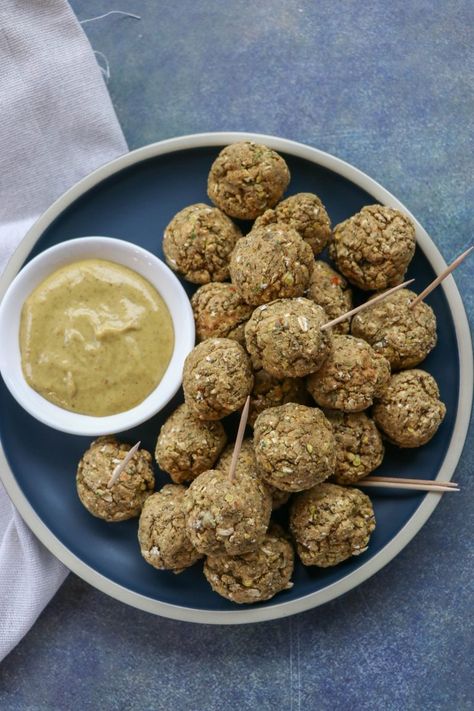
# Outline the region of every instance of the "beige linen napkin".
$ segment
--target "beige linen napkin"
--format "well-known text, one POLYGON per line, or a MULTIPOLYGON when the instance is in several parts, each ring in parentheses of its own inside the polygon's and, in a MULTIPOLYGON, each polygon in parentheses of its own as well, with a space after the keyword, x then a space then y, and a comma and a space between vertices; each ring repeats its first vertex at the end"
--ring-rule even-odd
MULTIPOLYGON (((0 273, 15 248, 35 219, 71 185, 100 165, 128 150, 93 52, 68 3, 63 0, 2 0, 0 4, 0 273)), ((49 553, 29 530, 11 503, 0 482, 0 661, 27 632, 67 575, 67 569, 49 553)), ((8 412, 0 412, 0 418, 8 417, 8 412)))

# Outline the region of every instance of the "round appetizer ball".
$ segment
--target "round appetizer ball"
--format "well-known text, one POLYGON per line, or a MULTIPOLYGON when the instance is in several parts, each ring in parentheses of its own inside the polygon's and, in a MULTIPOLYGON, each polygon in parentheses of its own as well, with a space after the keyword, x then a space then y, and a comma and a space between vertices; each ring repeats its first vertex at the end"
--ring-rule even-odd
POLYGON ((390 377, 390 364, 384 357, 377 354, 368 343, 360 339, 344 335, 335 335, 332 340, 332 348, 321 368, 307 379, 307 388, 317 404, 321 407, 340 410, 347 412, 357 412, 365 409, 372 405, 374 398, 382 393, 390 377))
MULTIPOLYGON (((258 476, 257 466, 255 456, 252 438, 244 438, 240 450, 236 465, 236 475, 238 476, 242 473, 255 476, 258 476)), ((229 473, 232 458, 234 449, 235 443, 231 441, 225 448, 216 464, 216 468, 225 474, 229 473)))
POLYGON ((114 436, 99 437, 92 443, 79 462, 76 477, 77 492, 82 503, 91 514, 108 522, 124 521, 139 515, 145 501, 153 492, 155 483, 152 465, 152 455, 144 449, 139 449, 127 464, 114 484, 109 489, 108 484, 116 468, 125 458, 132 445, 118 442, 114 436))
POLYGON ((430 306, 423 302, 416 304, 414 308, 410 308, 410 304, 416 297, 415 293, 407 289, 402 289, 390 295, 383 300, 355 315, 351 325, 352 334, 367 341, 375 351, 389 360, 392 370, 411 368, 421 363, 435 346, 437 341, 436 318, 430 306))
POLYGON ((245 328, 246 347, 252 359, 254 370, 264 369, 276 378, 302 377, 314 372, 322 366, 330 350, 332 335, 320 328, 329 320, 323 309, 307 298, 296 299, 279 299, 255 309, 245 328))
POLYGON ((271 511, 271 496, 263 481, 253 474, 241 471, 231 480, 229 476, 218 470, 210 470, 198 476, 191 484, 186 493, 187 530, 192 543, 199 552, 208 555, 228 554, 237 555, 254 550, 260 545, 268 528, 271 511))
MULTIPOLYGON (((320 260, 315 262, 310 279, 307 296, 317 304, 322 307, 328 316, 328 320, 332 320, 350 311, 353 307, 352 292, 346 279, 339 274, 325 262, 320 260)), ((332 327, 332 333, 338 333, 345 334, 349 333, 350 327, 350 320, 348 319, 332 327)))
POLYGON ((329 567, 337 565, 355 555, 360 555, 367 550, 371 533, 375 528, 375 518, 373 508, 369 497, 359 490, 328 483, 322 483, 309 490, 295 496, 290 510, 290 530, 295 540, 297 552, 303 564, 308 566, 329 567))
POLYGON ((240 230, 223 212, 218 209, 202 203, 198 203, 187 207, 176 214, 165 229, 163 240, 163 251, 168 265, 190 282, 198 284, 203 284, 213 281, 226 281, 229 277, 229 266, 230 256, 241 234, 240 230))
POLYGON ((196 291, 191 300, 198 340, 203 341, 209 338, 230 338, 245 346, 245 324, 253 312, 253 307, 244 302, 235 286, 229 283, 213 282, 202 286, 196 291))
POLYGON ((318 255, 326 246, 331 236, 331 222, 323 204, 317 195, 310 193, 299 193, 289 197, 277 204, 275 208, 268 210, 255 221, 254 227, 258 227, 276 223, 288 225, 297 231, 300 235, 311 247, 314 255, 318 255))
POLYGON ((312 251, 308 244, 290 227, 278 223, 252 230, 247 236, 240 239, 232 254, 230 265, 231 280, 246 303, 256 306, 278 298, 302 296, 307 289, 314 262, 312 251))
POLYGON ((210 422, 199 420, 190 410, 186 404, 182 404, 174 411, 162 426, 157 441, 155 453, 156 460, 161 469, 169 474, 173 481, 178 484, 191 481, 202 472, 208 470, 213 466, 226 444, 227 437, 221 422, 216 421, 210 422))
POLYGON ((269 488, 272 500, 272 511, 276 511, 283 507, 289 501, 291 496, 291 492, 279 489, 267 483, 267 487, 269 488))
POLYGON ((274 407, 291 402, 306 405, 308 401, 308 395, 305 384, 304 379, 300 378, 277 378, 264 370, 264 368, 254 372, 254 385, 251 395, 248 421, 249 425, 253 427, 256 419, 259 414, 270 407, 274 407))
MULTIPOLYGON (((253 441, 251 438, 245 438, 242 443, 236 466, 236 475, 238 476, 242 473, 255 476, 260 476, 257 465, 253 441)), ((266 483, 272 499, 272 510, 275 511, 285 504, 289 500, 290 492, 282 491, 266 483)), ((230 443, 224 450, 216 465, 216 469, 220 470, 225 474, 229 474, 235 443, 230 443)))
POLYGON ((267 209, 273 207, 281 198, 289 183, 290 173, 287 164, 279 154, 266 146, 249 141, 244 141, 229 145, 221 151, 211 167, 208 179, 208 195, 212 202, 231 217, 247 220, 253 220, 267 209))
POLYGON ((384 455, 384 449, 382 437, 375 424, 364 412, 346 413, 339 411, 327 411, 325 414, 332 426, 336 445, 336 457, 335 472, 332 478, 337 484, 346 485, 354 483, 368 475, 382 463, 384 455))
POLYGON ((398 372, 391 377, 388 384, 373 407, 373 419, 390 441, 402 448, 412 448, 421 446, 430 441, 437 431, 446 414, 446 406, 439 400, 440 394, 436 381, 430 374, 420 369, 415 369, 398 372))
POLYGON ((401 283, 415 250, 415 228, 410 219, 398 210, 383 205, 371 205, 362 208, 360 212, 336 226, 329 247, 330 256, 341 273, 352 283, 364 290, 374 290, 383 289, 401 283))
POLYGON ((281 528, 273 524, 259 547, 254 551, 239 555, 211 555, 207 557, 204 566, 204 573, 214 592, 236 603, 242 604, 260 602, 270 599, 282 590, 289 589, 293 586, 291 579, 294 567, 294 554, 292 546, 285 536, 281 528))
POLYGON ((191 566, 203 556, 196 551, 191 542, 186 529, 186 520, 184 510, 184 497, 186 490, 184 486, 169 484, 163 487, 160 491, 150 496, 145 502, 139 520, 138 536, 141 553, 146 562, 159 570, 171 570, 177 574, 191 566))
POLYGON ((334 473, 336 453, 334 436, 331 425, 321 410, 292 403, 266 410, 257 417, 254 430, 254 438, 255 454, 259 471, 264 481, 281 490, 293 492, 308 489, 326 479, 334 473))
POLYGON ((241 408, 244 404, 253 387, 253 377, 250 359, 242 346, 232 339, 212 338, 204 341, 193 349, 186 359, 183 372, 183 388, 185 401, 190 411, 198 418, 204 420, 218 420, 241 408))

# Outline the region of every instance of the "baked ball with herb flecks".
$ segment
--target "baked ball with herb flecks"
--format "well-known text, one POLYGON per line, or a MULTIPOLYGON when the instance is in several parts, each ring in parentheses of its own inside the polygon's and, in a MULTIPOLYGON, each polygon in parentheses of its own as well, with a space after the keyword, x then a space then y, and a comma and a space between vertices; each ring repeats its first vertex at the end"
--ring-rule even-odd
POLYGON ((204 284, 213 281, 223 282, 229 278, 229 268, 230 256, 241 234, 240 230, 221 210, 202 203, 198 203, 187 207, 176 214, 165 229, 163 240, 163 251, 168 265, 190 282, 198 284, 204 284))
POLYGON ((433 311, 429 305, 423 302, 418 302, 412 309, 410 305, 416 297, 415 293, 407 289, 402 289, 390 295, 384 300, 373 305, 353 317, 351 327, 352 335, 366 340, 376 352, 384 356, 390 363, 392 370, 412 368, 422 362, 435 346, 437 341, 436 318, 433 311))
MULTIPOLYGON (((243 439, 236 465, 236 470, 237 474, 244 472, 244 473, 252 475, 257 475, 257 468, 252 438, 246 438, 243 439)), ((223 451, 216 464, 215 468, 227 474, 229 472, 235 444, 234 442, 230 442, 223 451)))
POLYGON ((335 442, 331 425, 321 410, 291 403, 266 410, 257 417, 254 430, 254 440, 255 454, 260 474, 264 481, 279 489, 291 492, 305 490, 326 479, 334 473, 335 461, 335 442))
POLYGON ((432 375, 420 369, 402 371, 393 375, 385 388, 378 398, 373 409, 373 417, 375 422, 391 442, 403 448, 412 448, 421 446, 430 441, 437 431, 445 416, 446 410, 444 403, 440 401, 440 395, 438 385, 432 375))
POLYGON ((194 348, 185 360, 183 375, 183 388, 185 401, 190 411, 198 418, 204 420, 215 420, 220 419, 242 407, 253 386, 253 376, 249 357, 242 346, 232 339, 211 338, 204 341, 194 348))
POLYGON ((254 372, 254 384, 251 395, 248 421, 249 425, 253 427, 255 420, 260 413, 269 408, 292 402, 304 405, 308 403, 309 398, 304 379, 300 378, 277 378, 262 368, 254 372))
POLYGON ((326 411, 325 414, 332 426, 336 445, 336 459, 335 470, 332 480, 338 484, 345 485, 352 484, 367 476, 382 463, 384 455, 384 447, 381 435, 372 419, 367 416, 364 412, 346 413, 339 411, 326 411))
POLYGON ((290 180, 290 174, 287 164, 279 154, 266 146, 250 141, 243 141, 229 145, 222 149, 211 167, 208 178, 208 195, 212 202, 231 217, 247 220, 253 220, 267 209, 273 207, 281 198, 290 180))
POLYGON ((394 286, 402 282, 415 250, 415 228, 410 218, 398 210, 382 205, 364 206, 361 211, 336 226, 329 247, 330 256, 339 271, 353 284, 364 290, 376 290, 394 286))
POLYGON ((308 566, 329 567, 334 566, 354 556, 358 556, 367 550, 371 534, 375 528, 375 518, 373 508, 369 497, 359 490, 328 483, 322 483, 309 490, 296 495, 293 500, 290 513, 290 530, 295 540, 297 552, 303 564, 308 566))
POLYGON ((308 244, 291 227, 277 223, 265 227, 255 228, 247 235, 239 240, 232 254, 230 265, 230 273, 232 282, 239 292, 244 301, 255 306, 266 303, 275 299, 302 296, 307 289, 314 262, 312 251, 308 244))
POLYGON ((198 475, 213 466, 226 444, 227 437, 221 422, 215 421, 206 422, 197 418, 186 404, 182 404, 170 415, 161 428, 157 441, 155 453, 156 460, 161 469, 169 474, 173 481, 178 484, 191 481, 198 475))
POLYGON ((271 496, 265 484, 256 475, 240 470, 232 479, 222 471, 210 470, 199 475, 191 484, 185 495, 188 534, 194 547, 200 552, 207 555, 217 555, 222 554, 237 555, 254 550, 260 545, 268 528, 271 511, 271 496))
POLYGON ((151 453, 144 449, 139 449, 127 464, 114 484, 109 489, 108 485, 116 469, 126 457, 131 448, 130 444, 120 443, 114 436, 103 436, 94 441, 86 451, 79 462, 76 477, 77 492, 82 503, 91 514, 108 522, 117 522, 138 516, 146 499, 151 495, 154 489, 154 478, 151 453))
POLYGON ((274 209, 268 210, 255 221, 254 228, 276 223, 285 224, 296 230, 299 234, 310 246, 314 255, 318 255, 326 246, 331 236, 331 222, 323 204, 317 195, 310 193, 298 193, 287 198, 276 205, 274 209))
MULTIPOLYGON (((255 456, 253 438, 245 438, 242 443, 236 465, 236 470, 237 476, 242 473, 248 474, 260 477, 255 456)), ((275 511, 285 504, 289 500, 290 492, 280 490, 271 485, 266 482, 266 485, 270 493, 272 500, 272 510, 275 511)), ((231 442, 224 450, 221 456, 214 467, 225 474, 229 474, 235 443, 231 442)))
POLYGON ((253 307, 248 305, 242 298, 234 285, 229 283, 213 282, 200 287, 191 298, 191 303, 195 320, 196 334, 199 342, 213 337, 222 338, 230 338, 245 346, 245 324, 253 312, 253 307))
POLYGON ((211 555, 207 557, 204 566, 204 573, 214 592, 238 604, 247 604, 265 601, 270 599, 283 590, 289 589, 294 585, 291 581, 294 567, 294 552, 291 544, 280 527, 276 525, 272 525, 258 548, 251 552, 234 556, 228 555, 211 555))
POLYGON ((346 412, 357 412, 365 409, 372 405, 374 399, 382 393, 390 377, 390 364, 384 357, 377 354, 368 343, 360 339, 344 335, 335 335, 332 340, 331 350, 319 370, 308 377, 307 382, 307 388, 317 404, 321 407, 342 410, 346 412))
POLYGON ((323 309, 307 298, 279 299, 259 307, 254 311, 245 328, 246 346, 249 351, 255 371, 262 368, 276 378, 301 377, 314 372, 322 366, 330 350, 332 335, 328 332, 320 329, 329 319, 323 309))
POLYGON ((146 562, 159 570, 171 570, 178 574, 195 563, 203 556, 192 545, 186 529, 186 521, 184 511, 184 497, 186 490, 184 486, 169 484, 163 487, 160 491, 153 494, 145 501, 139 520, 138 536, 141 553, 146 562))
MULTIPOLYGON (((307 296, 317 304, 323 308, 327 315, 329 320, 335 319, 351 310, 353 306, 352 292, 346 279, 329 266, 325 261, 315 261, 310 280, 307 296)), ((332 333, 338 333, 345 334, 349 333, 350 327, 350 318, 332 327, 332 333)))

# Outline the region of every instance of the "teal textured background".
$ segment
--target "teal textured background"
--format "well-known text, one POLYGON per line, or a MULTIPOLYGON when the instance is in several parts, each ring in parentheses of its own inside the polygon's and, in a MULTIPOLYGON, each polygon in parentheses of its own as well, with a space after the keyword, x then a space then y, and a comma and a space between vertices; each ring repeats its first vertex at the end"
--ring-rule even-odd
MULTIPOLYGON (((473 86, 474 7, 471 1, 366 2, 289 0, 229 1, 100 0, 85 2, 70 2, 81 20, 116 8, 140 14, 141 20, 112 16, 84 26, 94 49, 106 54, 110 67, 109 91, 130 147, 185 133, 220 130, 245 130, 274 134, 298 140, 332 153, 361 168, 399 197, 424 225, 448 262, 472 243, 474 194, 472 176, 474 123, 473 86)), ((474 455, 468 440, 456 474, 463 493, 445 497, 421 532, 395 560, 362 586, 328 605, 285 620, 237 628, 196 626, 153 617, 115 602, 71 575, 33 629, 2 665, 0 672, 0 707, 6 710, 169 710, 265 709, 332 711, 362 709, 396 711, 462 711, 474 708, 472 603, 473 599, 472 506, 474 455)), ((459 269, 456 278, 472 323, 474 260, 459 269)))

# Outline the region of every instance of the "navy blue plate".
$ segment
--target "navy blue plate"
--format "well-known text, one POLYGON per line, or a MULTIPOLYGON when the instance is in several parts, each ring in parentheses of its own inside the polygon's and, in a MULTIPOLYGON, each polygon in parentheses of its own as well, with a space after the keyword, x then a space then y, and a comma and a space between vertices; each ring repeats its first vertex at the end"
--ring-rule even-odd
MULTIPOLYGON (((52 550, 81 575, 103 589, 141 607, 184 619, 196 619, 200 616, 167 610, 160 603, 205 611, 234 611, 243 609, 211 592, 199 564, 179 575, 154 570, 141 559, 137 539, 137 520, 110 525, 92 517, 81 505, 76 493, 75 476, 77 462, 91 440, 60 433, 38 423, 18 405, 0 382, 0 436, 15 485, 15 497, 20 491, 44 526, 62 546, 52 545, 50 535, 43 538, 52 550), (65 548, 76 557, 77 565, 60 553, 65 548), (123 587, 126 592, 117 593, 113 583, 123 587), (149 598, 146 605, 140 595, 149 598)), ((162 256, 161 240, 164 228, 175 213, 193 202, 207 202, 206 181, 209 168, 219 149, 216 145, 174 151, 138 161, 100 181, 59 213, 39 237, 28 258, 59 242, 86 235, 103 235, 128 240, 162 256)), ((459 355, 452 312, 442 289, 438 289, 427 298, 443 327, 439 333, 439 344, 422 366, 436 377, 448 413, 436 436, 427 446, 413 450, 401 450, 388 446, 386 457, 377 474, 413 477, 436 478, 448 450, 453 433, 458 405, 459 379, 459 355)), ((336 567, 327 569, 306 568, 297 563, 293 588, 252 609, 277 607, 323 590, 366 565, 364 576, 354 576, 355 585, 384 563, 371 568, 366 564, 384 549, 409 521, 425 498, 423 494, 370 491, 378 523, 367 552, 336 567)), ((284 153, 292 174, 289 194, 301 191, 313 192, 321 196, 334 225, 375 200, 373 196, 339 174, 296 155, 284 153)), ((160 425, 181 399, 181 394, 164 411, 147 423, 122 436, 132 442, 141 440, 143 446, 153 452, 160 425)), ((419 291, 436 276, 430 263, 418 246, 407 277, 416 277, 415 288, 419 291)), ((252 617, 258 619, 280 616, 318 603, 317 596, 312 603, 286 606, 252 617)), ((157 488, 170 479, 157 470, 157 488)), ((201 621, 213 622, 212 615, 204 614, 201 621)), ((193 285, 185 284, 189 295, 194 291, 193 285)), ((11 480, 5 482, 12 496, 11 480)), ((33 527, 41 538, 40 525, 33 527)))

